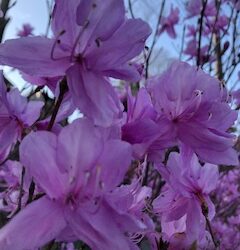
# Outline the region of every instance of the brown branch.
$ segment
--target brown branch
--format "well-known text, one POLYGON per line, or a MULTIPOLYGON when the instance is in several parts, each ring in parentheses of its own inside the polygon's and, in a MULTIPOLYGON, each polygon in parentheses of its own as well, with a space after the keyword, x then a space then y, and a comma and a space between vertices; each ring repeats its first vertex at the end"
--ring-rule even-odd
POLYGON ((3 37, 6 26, 10 20, 10 18, 7 18, 6 15, 11 6, 10 5, 10 0, 2 0, 1 3, 0 7, 3 14, 3 15, 0 19, 0 42, 2 42, 3 37))
POLYGON ((27 204, 31 203, 33 200, 34 193, 35 189, 35 184, 33 180, 32 179, 29 189, 29 193, 28 197, 27 204))
POLYGON ((52 131, 51 130, 53 126, 58 112, 62 102, 65 94, 68 90, 68 88, 67 83, 65 77, 60 83, 60 91, 59 96, 58 98, 55 106, 49 123, 47 129, 48 131, 52 131))
POLYGON ((183 59, 182 58, 182 56, 184 45, 185 35, 186 27, 184 24, 183 30, 181 42, 181 47, 179 56, 179 60, 183 59))
POLYGON ((135 17, 133 11, 132 3, 131 0, 128 0, 128 5, 131 16, 134 20, 135 17))
POLYGON ((21 179, 20 186, 20 190, 18 200, 18 205, 16 210, 14 214, 15 215, 21 210, 22 204, 22 199, 24 192, 23 187, 24 183, 25 169, 23 166, 22 170, 21 179))
POLYGON ((216 45, 216 71, 217 77, 220 81, 223 80, 224 75, 223 73, 222 56, 222 51, 220 38, 219 33, 215 33, 214 38, 216 45))
POLYGON ((149 50, 149 53, 146 60, 145 77, 145 79, 148 79, 149 74, 148 70, 149 70, 150 59, 155 45, 157 41, 158 31, 159 27, 162 17, 165 4, 165 0, 163 0, 161 5, 159 15, 158 20, 155 31, 152 44, 149 50))
POLYGON ((200 196, 199 195, 199 199, 201 203, 202 214, 204 215, 206 222, 207 227, 210 234, 216 250, 217 248, 218 250, 219 245, 219 241, 216 240, 212 229, 211 224, 208 217, 209 210, 207 205, 203 198, 200 196))
POLYGON ((201 43, 202 35, 203 27, 203 23, 204 13, 207 5, 207 1, 209 0, 202 0, 202 7, 201 14, 199 20, 199 32, 198 43, 197 58, 197 66, 200 66, 201 64, 201 43))
POLYGON ((217 11, 213 27, 213 30, 211 34, 210 42, 208 47, 207 58, 209 61, 211 53, 210 52, 212 45, 213 40, 215 32, 216 23, 217 23, 220 11, 221 2, 217 1, 216 2, 216 7, 217 11))
POLYGON ((50 2, 49 0, 46 0, 47 9, 48 13, 48 21, 45 34, 46 38, 48 36, 51 24, 52 14, 53 5, 53 1, 50 2))

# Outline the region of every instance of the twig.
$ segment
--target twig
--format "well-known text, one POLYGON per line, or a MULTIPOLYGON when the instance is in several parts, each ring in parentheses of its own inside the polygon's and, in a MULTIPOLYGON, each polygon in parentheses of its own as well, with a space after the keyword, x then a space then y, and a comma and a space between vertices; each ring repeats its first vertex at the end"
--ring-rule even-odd
POLYGON ((206 221, 207 227, 211 236, 213 242, 216 249, 218 249, 219 245, 219 241, 216 240, 212 229, 211 224, 208 218, 208 211, 209 213, 208 207, 206 203, 202 197, 200 196, 199 195, 199 199, 201 202, 201 206, 202 212, 204 216, 206 221))
POLYGON ((179 56, 179 60, 183 59, 182 58, 183 49, 184 45, 185 33, 186 27, 184 24, 183 30, 181 42, 181 48, 179 56))
POLYGON ((22 206, 22 202, 23 192, 24 192, 23 189, 24 179, 25 173, 25 169, 23 166, 22 170, 21 179, 20 186, 20 190, 18 200, 18 205, 16 210, 14 214, 15 215, 20 211, 22 206))
POLYGON ((146 79, 148 79, 148 72, 150 60, 154 47, 157 41, 157 38, 159 26, 162 18, 164 8, 165 4, 165 0, 163 0, 160 8, 160 11, 157 24, 154 35, 152 44, 150 48, 149 53, 146 60, 145 78, 146 79))
POLYGON ((210 54, 211 56, 210 52, 212 45, 214 35, 215 31, 216 23, 217 23, 220 11, 220 1, 219 4, 217 0, 216 5, 217 11, 214 23, 213 28, 211 35, 210 42, 208 48, 207 57, 208 61, 210 58, 210 54))
POLYGON ((204 1, 204 0, 202 2, 202 7, 201 14, 199 20, 199 32, 198 43, 197 58, 197 66, 199 67, 201 63, 201 40, 202 36, 203 24, 204 13, 207 5, 207 1, 209 0, 204 1))
POLYGON ((58 98, 55 106, 49 123, 47 129, 48 131, 52 131, 51 130, 53 126, 58 112, 64 97, 64 95, 68 90, 68 88, 67 83, 65 78, 61 81, 60 86, 60 91, 59 96, 58 98))
POLYGON ((132 5, 131 0, 128 0, 128 4, 131 16, 134 20, 135 17, 133 11, 133 9, 132 5))
POLYGON ((29 189, 29 194, 27 202, 27 204, 31 203, 33 201, 33 197, 35 189, 35 184, 33 180, 32 179, 29 189))
POLYGON ((10 19, 11 18, 6 18, 6 15, 11 6, 10 5, 10 0, 2 0, 0 4, 1 12, 2 10, 3 15, 0 19, 0 42, 2 42, 4 32, 7 24, 9 23, 10 19))
POLYGON ((50 28, 52 16, 52 9, 53 3, 51 0, 51 4, 49 0, 46 0, 46 2, 48 13, 48 21, 45 34, 46 38, 48 36, 50 28))
POLYGON ((147 185, 148 181, 149 167, 150 164, 151 163, 147 162, 145 170, 144 174, 143 172, 144 176, 142 182, 142 186, 143 186, 147 185))

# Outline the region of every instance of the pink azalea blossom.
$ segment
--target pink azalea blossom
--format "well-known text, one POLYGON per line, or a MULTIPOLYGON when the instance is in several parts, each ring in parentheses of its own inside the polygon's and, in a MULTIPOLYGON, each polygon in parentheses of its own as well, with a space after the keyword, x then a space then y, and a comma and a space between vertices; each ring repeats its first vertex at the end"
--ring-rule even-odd
POLYGON ((165 31, 166 31, 169 36, 174 39, 175 37, 176 39, 176 34, 175 27, 174 27, 179 21, 179 9, 177 7, 175 8, 174 9, 172 5, 171 8, 169 15, 166 17, 162 17, 160 25, 160 28, 158 32, 160 34, 165 31))
POLYGON ((145 226, 132 212, 129 213, 127 207, 131 206, 133 200, 126 204, 122 203, 118 206, 119 193, 112 192, 122 181, 130 163, 131 157, 130 145, 115 139, 106 140, 101 132, 88 121, 83 119, 76 121, 63 129, 58 136, 50 132, 33 132, 24 139, 20 147, 20 158, 27 171, 46 194, 41 198, 28 205, 21 211, 4 227, 0 231, 0 249, 22 250, 40 247, 53 239, 71 242, 81 239, 93 249, 135 249, 133 244, 125 233, 132 233, 143 230, 145 226))
POLYGON ((128 63, 143 50, 145 42, 151 31, 148 24, 139 19, 126 19, 123 0, 116 1, 112 0, 105 2, 98 0, 64 0, 62 1, 57 1, 54 8, 51 26, 54 36, 52 39, 38 36, 9 40, 0 46, 0 63, 4 65, 8 65, 18 69, 26 74, 36 77, 57 77, 66 75, 69 88, 75 104, 85 115, 94 120, 95 123, 101 125, 108 125, 122 117, 122 107, 113 88, 109 83, 108 76, 131 81, 139 81, 140 75, 136 67, 128 63))
POLYGON ((193 37, 195 41, 196 37, 197 31, 197 28, 193 25, 188 25, 187 28, 188 33, 185 35, 188 37, 193 37))
POLYGON ((35 29, 29 24, 23 24, 22 29, 18 31, 17 35, 20 37, 26 37, 34 34, 31 32, 35 29))
MULTIPOLYGON (((0 186, 1 190, 0 197, 0 210, 3 211, 8 212, 13 214, 16 210, 19 202, 20 189, 22 172, 23 169, 21 164, 17 161, 14 161, 8 160, 1 166, 0 175, 0 186)), ((25 181, 24 185, 23 186, 22 205, 26 202, 28 195, 28 190, 30 182, 25 181)), ((7 216, 10 218, 11 214, 7 216)))
POLYGON ((127 104, 127 109, 126 118, 123 123, 122 130, 122 139, 128 142, 133 145, 134 155, 137 158, 142 158, 152 143, 159 135, 159 127, 154 121, 157 115, 156 111, 155 111, 149 94, 145 88, 141 88, 138 92, 136 97, 132 96, 130 89, 128 89, 127 104))
POLYGON ((160 195, 153 203, 154 211, 159 214, 161 219, 162 231, 165 235, 166 240, 174 243, 178 234, 182 234, 183 238, 180 242, 182 244, 190 246, 196 240, 199 242, 204 241, 206 236, 205 233, 206 221, 205 216, 207 216, 210 221, 214 217, 215 211, 214 206, 209 197, 209 195, 216 187, 218 179, 218 167, 211 164, 200 165, 197 157, 191 150, 184 147, 181 150, 180 154, 176 153, 171 153, 166 167, 159 165, 157 168, 166 182, 163 192, 160 195), (207 207, 208 214, 204 216, 202 212, 202 207, 207 207))
POLYGON ((218 80, 206 74, 201 70, 191 66, 186 63, 176 61, 159 77, 152 78, 147 85, 153 100, 154 106, 158 113, 158 117, 157 122, 160 128, 168 127, 168 133, 169 138, 175 137, 175 143, 181 142, 191 147, 201 160, 215 164, 238 165, 238 158, 236 152, 232 147, 234 142, 234 136, 226 132, 233 124, 237 117, 237 113, 231 109, 226 101, 226 91, 218 80))
MULTIPOLYGON (((195 37, 194 38, 188 41, 186 45, 186 47, 183 52, 187 55, 189 56, 188 60, 192 59, 196 59, 198 56, 198 43, 195 37)), ((200 50, 200 64, 203 65, 205 63, 209 62, 213 62, 215 60, 215 56, 211 55, 208 55, 209 45, 203 45, 200 50)))
MULTIPOLYGON (((187 19, 188 18, 194 17, 200 15, 203 7, 203 1, 201 0, 189 0, 186 5, 186 9, 188 13, 187 19)), ((207 1, 207 4, 205 8, 204 15, 205 16, 216 16, 216 11, 215 0, 210 0, 212 1, 207 1)))
POLYGON ((40 114, 41 109, 44 103, 40 101, 27 101, 27 98, 23 97, 20 93, 18 89, 13 89, 7 92, 5 82, 4 84, 2 73, 0 79, 0 138, 0 161, 5 160, 11 150, 13 145, 19 140, 21 140, 22 132, 27 128, 31 126, 38 118, 40 114))

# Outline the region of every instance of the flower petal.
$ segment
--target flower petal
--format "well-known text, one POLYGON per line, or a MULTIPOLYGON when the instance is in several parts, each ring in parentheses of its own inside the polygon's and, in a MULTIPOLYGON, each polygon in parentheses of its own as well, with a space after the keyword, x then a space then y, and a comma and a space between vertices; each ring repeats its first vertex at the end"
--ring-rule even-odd
POLYGON ((39 185, 48 195, 51 198, 59 198, 63 194, 65 186, 64 184, 66 179, 66 177, 61 173, 56 161, 57 156, 56 153, 57 138, 56 138, 55 134, 49 132, 43 131, 38 132, 33 132, 24 138, 20 146, 20 161, 34 178, 34 179, 39 185))
POLYGON ((42 246, 55 238, 57 235, 66 225, 61 208, 56 205, 55 203, 44 197, 30 204, 21 211, 5 226, 0 230, 0 250, 19 250, 34 249, 42 246))
POLYGON ((131 19, 124 22, 111 38, 104 42, 98 47, 90 51, 86 54, 87 60, 87 66, 91 69, 98 71, 111 71, 113 68, 115 73, 118 67, 121 69, 123 65, 127 64, 129 60, 133 59, 135 57, 140 54, 144 47, 145 41, 151 32, 149 26, 143 21, 139 19, 131 19))
POLYGON ((29 126, 30 126, 39 118, 41 110, 44 104, 44 102, 40 101, 29 101, 24 112, 20 117, 23 123, 29 126))
POLYGON ((80 29, 80 28, 76 21, 77 19, 77 7, 81 1, 82 0, 70 0, 64 1, 60 0, 56 0, 52 16, 52 22, 51 26, 54 34, 56 35, 54 36, 59 36, 59 34, 63 33, 59 38, 63 43, 69 45, 73 45, 80 29))
POLYGON ((117 187, 123 180, 131 162, 131 147, 128 143, 120 141, 121 140, 110 140, 105 143, 102 155, 98 161, 98 163, 100 166, 100 179, 104 185, 103 186, 105 191, 110 191, 117 187))
POLYGON ((78 119, 71 124, 64 128, 62 130, 59 135, 57 143, 57 162, 60 169, 61 167, 61 171, 67 172, 72 179, 71 183, 76 181, 81 182, 82 178, 86 177, 83 175, 84 171, 89 171, 92 169, 101 153, 103 145, 103 143, 100 138, 99 138, 93 125, 90 121, 83 119, 78 119))
POLYGON ((25 38, 7 40, 6 42, 0 45, 0 64, 10 66, 16 68, 25 73, 34 76, 46 76, 50 77, 59 76, 63 76, 70 63, 69 62, 66 52, 61 49, 59 44, 54 45, 55 41, 54 39, 50 39, 38 36, 34 37, 23 37, 25 38), (56 59, 51 58, 51 53, 54 52, 54 58, 56 59))
POLYGON ((80 209, 76 212, 68 213, 68 222, 70 223, 73 230, 78 237, 84 241, 93 249, 99 250, 106 249, 122 250, 123 249, 130 250, 130 242, 115 220, 114 215, 115 214, 113 209, 103 202, 101 203, 99 208, 93 208, 97 211, 91 211, 94 205, 90 204, 86 205, 84 209, 80 209))
POLYGON ((15 144, 20 136, 20 129, 18 126, 17 122, 13 120, 10 118, 1 118, 0 123, 0 162, 4 161, 7 157, 11 150, 13 145, 15 144))
POLYGON ((83 26, 84 24, 89 23, 81 36, 80 53, 85 49, 86 54, 94 48, 98 48, 99 45, 110 37, 124 21, 125 17, 125 13, 124 2, 123 0, 108 0, 103 2, 102 0, 82 0, 77 10, 77 20, 78 24, 83 26), (111 22, 109 22, 109 18, 111 18, 111 22))
POLYGON ((67 78, 69 87, 75 104, 80 110, 83 113, 89 118, 94 121, 95 125, 100 125, 107 126, 111 125, 120 119, 122 115, 122 108, 119 100, 113 88, 107 80, 100 75, 92 73, 93 72, 83 70, 79 65, 73 65, 67 72, 67 78))

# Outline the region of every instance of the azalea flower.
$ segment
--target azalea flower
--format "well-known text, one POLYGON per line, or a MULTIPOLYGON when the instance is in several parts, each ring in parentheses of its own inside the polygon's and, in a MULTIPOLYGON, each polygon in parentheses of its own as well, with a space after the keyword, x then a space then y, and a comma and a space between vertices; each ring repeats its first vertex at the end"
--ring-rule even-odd
POLYGON ((23 24, 22 29, 18 31, 17 35, 20 37, 26 37, 34 34, 32 34, 32 33, 34 29, 31 25, 27 23, 28 24, 23 24))
POLYGON ((62 241, 74 242, 76 240, 82 240, 93 249, 135 249, 133 244, 125 234, 143 230, 145 226, 133 213, 129 213, 127 208, 133 203, 134 199, 125 205, 117 206, 117 200, 119 200, 119 192, 112 192, 121 183, 130 163, 131 157, 131 150, 129 144, 115 139, 106 140, 102 133, 87 120, 79 119, 63 129, 58 136, 50 132, 41 131, 30 133, 22 142, 20 148, 20 160, 24 165, 28 174, 32 176, 35 182, 46 195, 28 205, 21 211, 5 226, 0 231, 0 248, 16 250, 31 249, 39 247, 54 239, 62 241))
POLYGON ((21 96, 19 90, 15 88, 7 92, 6 86, 4 82, 2 72, 0 78, 0 161, 4 161, 10 152, 14 144, 19 140, 21 140, 23 131, 28 128, 37 120, 40 115, 41 109, 44 103, 40 101, 28 101, 26 97, 21 96))
POLYGON ((227 93, 218 80, 206 74, 200 69, 191 66, 186 63, 175 61, 161 76, 151 79, 148 83, 148 88, 152 97, 155 109, 158 113, 157 122, 160 128, 168 127, 168 131, 164 134, 170 138, 175 137, 175 144, 183 143, 189 146, 199 157, 203 161, 215 164, 238 165, 238 160, 237 155, 232 147, 234 142, 234 136, 227 132, 227 131, 233 124, 237 117, 237 113, 231 109, 226 100, 227 93))
POLYGON ((218 168, 216 165, 208 164, 201 166, 196 155, 192 153, 191 149, 183 147, 180 153, 171 153, 166 167, 161 165, 157 165, 157 168, 165 181, 167 182, 159 197, 154 200, 153 204, 154 210, 161 218, 162 231, 165 235, 166 240, 175 242, 177 239, 177 235, 182 233, 182 243, 191 246, 195 241, 200 242, 204 240, 206 236, 205 233, 206 222, 205 215, 211 221, 214 216, 215 212, 214 206, 209 197, 209 195, 216 187, 218 179, 218 168), (207 214, 203 215, 202 209, 207 209, 207 214))
POLYGON ((51 39, 39 36, 8 40, 4 44, 0 45, 0 64, 7 65, 16 68, 26 74, 36 77, 50 78, 67 76, 68 86, 75 104, 82 112, 97 124, 107 126, 120 119, 122 115, 122 107, 113 88, 110 83, 108 78, 109 76, 130 81, 139 81, 140 75, 136 67, 130 63, 130 60, 140 54, 144 47, 145 42, 151 31, 148 24, 139 19, 126 19, 124 4, 123 0, 116 1, 114 0, 103 1, 97 0, 64 0, 62 1, 56 1, 53 13, 51 25, 54 37, 51 39))
POLYGON ((162 17, 160 25, 160 28, 158 32, 160 34, 165 31, 166 31, 169 36, 174 39, 175 37, 176 39, 176 34, 175 27, 174 27, 179 21, 179 9, 177 7, 175 8, 174 9, 172 5, 171 8, 169 15, 166 17, 162 17))

